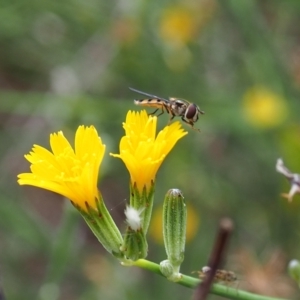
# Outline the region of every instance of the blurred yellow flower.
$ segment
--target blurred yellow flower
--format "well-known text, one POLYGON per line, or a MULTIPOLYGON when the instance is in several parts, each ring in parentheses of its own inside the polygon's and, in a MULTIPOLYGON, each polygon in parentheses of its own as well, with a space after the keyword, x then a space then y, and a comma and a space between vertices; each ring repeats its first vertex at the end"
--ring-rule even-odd
POLYGON ((161 16, 161 20, 159 26, 159 33, 162 40, 177 47, 188 43, 194 40, 196 36, 209 21, 214 14, 217 8, 217 4, 215 0, 203 0, 198 2, 179 4, 175 5, 173 4, 164 10, 161 16))
POLYGON ((179 5, 177 6, 173 6, 166 9, 163 13, 160 25, 160 30, 159 30, 161 38, 165 41, 180 44, 184 44, 190 41, 194 38, 195 32, 197 28, 197 22, 192 11, 185 6, 179 5))
POLYGON ((247 120, 252 124, 260 128, 271 128, 279 125, 284 122, 287 117, 288 113, 288 108, 285 100, 279 95, 264 87, 257 86, 247 90, 243 98, 243 106, 244 114, 247 120))
POLYGON ((156 174, 162 162, 175 145, 178 140, 187 134, 187 132, 183 130, 179 122, 173 122, 171 125, 167 126, 156 135, 157 117, 155 116, 148 116, 145 110, 139 112, 129 111, 126 117, 126 120, 123 126, 125 133, 120 142, 120 154, 109 154, 113 156, 121 158, 129 171, 132 185, 136 185, 139 192, 142 192, 145 186, 147 190, 155 180, 156 174))
POLYGON ((31 173, 23 173, 18 175, 18 183, 21 185, 31 185, 55 192, 71 200, 76 205, 86 211, 86 202, 91 208, 96 208, 96 204, 95 199, 99 199, 97 186, 99 167, 104 156, 105 148, 96 130, 93 126, 87 127, 79 126, 75 136, 75 145, 74 150, 68 141, 64 136, 62 131, 50 135, 50 143, 52 152, 38 145, 34 145, 31 152, 24 157, 31 163, 31 173))
MULTIPOLYGON (((163 224, 162 217, 163 213, 163 209, 160 205, 156 210, 154 210, 151 223, 149 230, 150 235, 154 239, 156 243, 160 244, 164 244, 163 235, 163 230, 162 232, 163 224)), ((186 241, 187 243, 193 240, 199 228, 200 220, 199 214, 195 212, 197 211, 191 204, 187 204, 187 215, 186 236, 186 241)))

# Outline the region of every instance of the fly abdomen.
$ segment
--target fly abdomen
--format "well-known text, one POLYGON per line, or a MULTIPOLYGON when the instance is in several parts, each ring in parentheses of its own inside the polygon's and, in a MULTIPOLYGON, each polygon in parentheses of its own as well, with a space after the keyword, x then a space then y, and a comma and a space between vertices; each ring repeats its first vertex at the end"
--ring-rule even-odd
POLYGON ((162 107, 165 103, 165 101, 158 99, 154 99, 148 98, 150 99, 135 99, 134 102, 137 105, 150 107, 157 108, 162 108, 162 107))

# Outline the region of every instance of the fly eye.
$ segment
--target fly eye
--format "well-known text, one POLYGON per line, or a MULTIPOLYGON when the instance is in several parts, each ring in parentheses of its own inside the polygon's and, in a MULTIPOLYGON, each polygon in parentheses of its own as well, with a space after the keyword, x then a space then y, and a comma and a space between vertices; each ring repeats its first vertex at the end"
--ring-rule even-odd
POLYGON ((197 121, 198 119, 198 117, 197 108, 195 104, 190 104, 187 108, 185 116, 188 119, 192 119, 193 121, 197 121))

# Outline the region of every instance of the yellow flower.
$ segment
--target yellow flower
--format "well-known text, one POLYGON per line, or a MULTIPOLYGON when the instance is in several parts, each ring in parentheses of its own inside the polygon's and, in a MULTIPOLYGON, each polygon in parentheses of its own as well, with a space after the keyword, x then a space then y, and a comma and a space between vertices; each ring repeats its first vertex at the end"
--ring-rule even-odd
POLYGON ((288 113, 288 109, 285 100, 277 94, 263 87, 253 87, 246 92, 244 96, 243 103, 243 107, 245 116, 249 122, 258 127, 263 128, 271 128, 281 124, 287 117, 288 113))
POLYGON ((161 164, 178 140, 187 134, 187 132, 183 130, 179 122, 175 122, 168 126, 167 126, 156 135, 157 117, 155 116, 148 116, 145 110, 138 112, 129 111, 124 124, 123 122, 123 127, 125 130, 125 135, 120 142, 120 154, 111 154, 112 156, 121 158, 125 164, 131 176, 131 183, 136 185, 138 191, 142 192, 145 186, 147 190, 151 186, 151 182, 154 182, 156 174, 161 164))
POLYGON ((99 166, 104 156, 105 148, 96 130, 93 126, 87 127, 79 126, 75 136, 75 145, 74 150, 61 131, 50 135, 50 143, 52 152, 38 145, 34 145, 31 152, 24 157, 31 163, 31 173, 18 174, 18 183, 21 185, 30 185, 46 189, 62 195, 71 200, 74 204, 79 206, 81 209, 86 210, 86 202, 91 208, 96 208, 95 198, 99 199, 97 186, 99 166))
POLYGON ((164 11, 161 22, 160 27, 160 34, 163 40, 180 44, 185 44, 193 39, 197 28, 196 18, 194 18, 194 14, 191 10, 184 6, 173 6, 164 11))
POLYGON ((216 10, 217 6, 217 2, 214 0, 206 0, 198 2, 177 4, 173 3, 162 11, 161 19, 158 25, 159 25, 158 31, 163 42, 170 44, 171 46, 180 47, 194 41, 197 36, 213 16, 216 10))

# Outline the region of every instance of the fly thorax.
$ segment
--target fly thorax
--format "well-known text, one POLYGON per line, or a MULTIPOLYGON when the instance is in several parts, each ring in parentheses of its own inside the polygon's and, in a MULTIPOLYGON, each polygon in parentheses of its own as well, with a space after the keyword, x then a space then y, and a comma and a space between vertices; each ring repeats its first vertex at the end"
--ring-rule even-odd
POLYGON ((180 100, 177 100, 171 103, 171 107, 173 112, 176 116, 184 116, 184 115, 186 111, 187 107, 186 103, 184 103, 184 102, 180 100))

